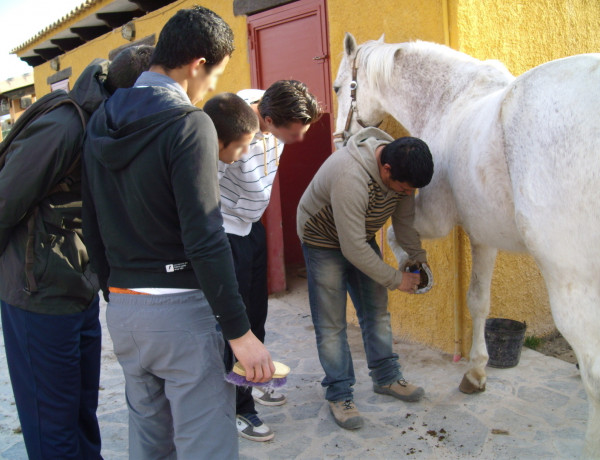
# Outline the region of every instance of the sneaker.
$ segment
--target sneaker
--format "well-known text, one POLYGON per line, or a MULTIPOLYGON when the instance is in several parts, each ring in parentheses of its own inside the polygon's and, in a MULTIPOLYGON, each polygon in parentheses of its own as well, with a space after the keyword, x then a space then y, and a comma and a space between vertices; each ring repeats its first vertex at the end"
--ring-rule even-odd
POLYGON ((239 415, 236 415, 236 423, 239 435, 248 440, 261 442, 268 441, 274 438, 274 434, 268 426, 262 422, 256 414, 249 414, 239 415))
POLYGON ((255 386, 252 389, 252 394, 254 401, 260 404, 267 406, 276 406, 285 404, 286 398, 283 394, 277 393, 274 389, 255 386))
POLYGON ((373 389, 375 393, 390 395, 398 399, 409 402, 415 402, 421 399, 424 394, 424 389, 408 383, 405 379, 402 378, 388 385, 373 385, 373 389))
POLYGON ((330 410, 337 424, 344 429, 352 430, 361 428, 363 425, 363 420, 353 401, 351 400, 347 400, 343 401, 338 401, 334 402, 330 401, 329 404, 330 410))

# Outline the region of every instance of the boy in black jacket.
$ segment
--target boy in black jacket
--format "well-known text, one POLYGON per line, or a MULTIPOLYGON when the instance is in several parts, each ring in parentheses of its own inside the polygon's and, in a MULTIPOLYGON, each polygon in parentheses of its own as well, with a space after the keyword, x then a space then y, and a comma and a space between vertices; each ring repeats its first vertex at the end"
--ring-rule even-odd
MULTIPOLYGON (((100 433, 96 417, 100 369, 101 331, 98 315, 98 280, 90 268, 81 230, 81 172, 78 161, 84 135, 83 120, 73 104, 58 107, 26 125, 8 146, 6 162, 0 173, 0 292, 3 333, 8 366, 25 444, 29 458, 100 459, 100 433), (33 224, 32 267, 25 266, 29 221, 33 224), (70 176, 65 190, 47 195, 66 175, 70 176), (34 219, 28 218, 34 208, 34 219)), ((139 74, 148 68, 153 47, 130 47, 120 53, 110 65, 106 76, 106 60, 96 60, 83 71, 69 95, 80 107, 86 119, 116 88, 131 86, 139 74)))
POLYGON ((84 151, 84 233, 90 249, 92 263, 99 273, 108 274, 110 297, 106 317, 115 352, 124 372, 129 413, 129 453, 131 459, 202 458, 238 458, 234 387, 223 380, 227 368, 224 338, 246 370, 248 380, 262 382, 269 380, 275 370, 268 351, 250 331, 244 305, 238 291, 230 248, 222 226, 217 175, 218 141, 213 123, 205 113, 194 106, 209 91, 213 90, 233 51, 233 33, 223 19, 204 7, 180 10, 163 26, 149 72, 142 73, 134 88, 118 91, 90 120, 84 151))

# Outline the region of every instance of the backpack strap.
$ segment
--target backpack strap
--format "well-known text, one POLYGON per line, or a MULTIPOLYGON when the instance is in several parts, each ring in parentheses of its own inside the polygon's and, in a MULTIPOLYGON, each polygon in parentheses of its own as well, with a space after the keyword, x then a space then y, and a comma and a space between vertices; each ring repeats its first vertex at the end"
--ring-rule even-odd
MULTIPOLYGON (((51 189, 46 196, 48 196, 58 192, 66 192, 70 191, 70 187, 74 181, 70 176, 80 165, 81 155, 81 149, 79 149, 76 157, 70 167, 68 168, 60 182, 51 189)), ((61 101, 46 111, 45 113, 50 111, 61 105, 72 104, 76 109, 80 118, 84 130, 86 129, 87 123, 87 119, 83 109, 70 97, 61 101)))

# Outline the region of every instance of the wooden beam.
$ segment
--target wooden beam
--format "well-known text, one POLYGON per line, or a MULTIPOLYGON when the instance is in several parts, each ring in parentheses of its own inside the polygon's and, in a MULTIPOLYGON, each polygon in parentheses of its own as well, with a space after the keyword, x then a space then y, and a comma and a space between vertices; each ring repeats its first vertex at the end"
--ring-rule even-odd
POLYGON ((115 12, 97 13, 96 17, 104 22, 113 29, 119 27, 137 17, 143 16, 145 12, 139 9, 138 10, 132 11, 115 12))
POLYGON ((101 25, 99 26, 77 27, 70 28, 70 31, 81 37, 81 39, 87 42, 104 34, 113 30, 107 26, 101 25))
POLYGON ((46 60, 50 60, 59 55, 64 53, 61 49, 57 47, 52 47, 54 48, 42 48, 34 49, 33 51, 37 54, 39 55, 46 60))
POLYGON ((69 37, 67 38, 57 38, 49 40, 51 43, 57 46, 65 52, 69 51, 85 43, 80 37, 69 37))

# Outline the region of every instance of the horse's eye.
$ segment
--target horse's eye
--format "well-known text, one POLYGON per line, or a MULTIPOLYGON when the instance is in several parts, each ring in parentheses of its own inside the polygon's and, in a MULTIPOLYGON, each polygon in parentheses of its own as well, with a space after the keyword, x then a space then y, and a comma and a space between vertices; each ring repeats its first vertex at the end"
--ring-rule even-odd
POLYGON ((337 94, 339 92, 340 88, 340 86, 334 86, 333 88, 335 93, 337 94))

